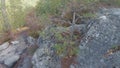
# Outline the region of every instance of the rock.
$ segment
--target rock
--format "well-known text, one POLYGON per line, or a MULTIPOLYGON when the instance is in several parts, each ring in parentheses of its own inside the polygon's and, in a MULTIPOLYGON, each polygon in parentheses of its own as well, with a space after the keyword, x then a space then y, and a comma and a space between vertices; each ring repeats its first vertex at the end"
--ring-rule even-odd
POLYGON ((36 41, 33 37, 29 36, 28 38, 27 36, 27 43, 30 47, 31 46, 35 45, 36 41))
POLYGON ((37 46, 39 47, 42 46, 40 45, 44 43, 44 42, 43 38, 39 36, 39 38, 37 40, 37 46))
MULTIPOLYGON (((34 54, 32 60, 33 68, 61 68, 61 63, 60 56, 59 56, 55 54, 55 49, 51 46, 54 46, 56 39, 54 39, 54 35, 57 31, 59 33, 68 32, 68 34, 65 35, 68 35, 70 33, 72 33, 72 26, 66 27, 59 27, 61 26, 57 27, 53 25, 48 26, 46 29, 45 27, 44 33, 44 37, 42 37, 43 35, 38 38, 37 43, 37 44, 39 47, 35 53, 34 54)), ((75 24, 73 27, 73 32, 77 30, 77 31, 81 33, 85 33, 87 29, 87 25, 85 24, 77 24, 79 25, 75 24)))
POLYGON ((4 64, 0 64, 0 68, 9 68, 4 64))
POLYGON ((32 68, 31 58, 27 56, 25 58, 24 56, 22 63, 21 61, 17 68, 32 68))
POLYGON ((105 20, 107 19, 106 16, 101 16, 98 18, 105 20))
POLYGON ((80 47, 79 45, 80 51, 79 56, 77 58, 79 64, 79 68, 120 68, 120 51, 114 52, 116 53, 111 53, 111 54, 105 57, 105 55, 109 49, 113 48, 114 47, 120 46, 120 9, 119 8, 113 9, 100 10, 101 12, 102 13, 98 13, 98 17, 94 22, 88 31, 82 39, 80 43, 80 47))
POLYGON ((52 43, 50 41, 46 40, 46 43, 44 43, 43 42, 42 47, 38 48, 36 52, 34 54, 32 60, 33 68, 60 68, 60 61, 56 60, 56 57, 52 55, 56 55, 52 52, 54 50, 51 50, 52 43))
POLYGON ((75 68, 72 64, 70 67, 71 68, 75 68))
MULTIPOLYGON (((70 68, 120 68, 120 51, 118 51, 114 53, 112 53, 106 57, 105 55, 110 48, 120 46, 120 14, 120 10, 119 8, 115 8, 113 9, 106 9, 100 10, 97 14, 96 19, 92 19, 88 21, 86 21, 87 23, 82 25, 82 24, 77 25, 73 26, 81 32, 82 30, 84 35, 84 37, 81 39, 79 48, 80 50, 76 59, 78 63, 76 64, 78 65, 70 65, 70 68)), ((60 59, 54 52, 54 48, 53 50, 52 47, 54 43, 51 37, 54 34, 50 30, 51 27, 49 27, 45 29, 46 34, 44 36, 48 38, 39 37, 38 42, 39 47, 35 53, 34 54, 32 60, 33 68, 61 68, 60 59)), ((67 28, 67 29, 63 27, 53 27, 58 31, 71 30, 72 26, 68 27, 67 28)))
POLYGON ((15 41, 11 41, 14 42, 10 44, 7 42, 1 45, 0 46, 0 62, 4 64, 8 65, 8 67, 12 67, 10 66, 14 65, 14 63, 18 60, 20 55, 24 52, 27 47, 24 41, 21 40, 23 39, 19 40, 21 39, 15 41))
POLYGON ((36 53, 34 55, 32 61, 33 59, 32 64, 33 62, 33 68, 61 68, 59 66, 61 65, 57 64, 58 62, 52 60, 52 56, 51 58, 47 53, 46 50, 42 49, 38 49, 36 53), (44 51, 45 51, 45 52, 44 53, 44 51))
POLYGON ((68 27, 68 28, 71 33, 75 31, 80 32, 78 33, 84 34, 86 32, 87 28, 86 29, 87 24, 82 24, 76 25, 75 23, 75 25, 68 27))
POLYGON ((14 45, 19 44, 19 41, 12 41, 10 42, 14 45))
POLYGON ((8 65, 9 67, 13 66, 13 64, 21 57, 18 55, 15 55, 11 56, 4 61, 4 64, 8 65))
POLYGON ((6 49, 9 45, 9 43, 7 42, 1 45, 0 46, 0 51, 6 49))

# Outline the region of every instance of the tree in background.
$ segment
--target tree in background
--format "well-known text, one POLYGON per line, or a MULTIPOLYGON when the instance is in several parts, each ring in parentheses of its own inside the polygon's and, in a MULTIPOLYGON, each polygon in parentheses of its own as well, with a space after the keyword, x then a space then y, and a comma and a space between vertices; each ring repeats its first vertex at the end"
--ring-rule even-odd
POLYGON ((6 9, 6 5, 5 0, 1 0, 1 11, 3 18, 4 23, 3 26, 3 31, 6 31, 4 32, 8 31, 7 32, 10 31, 11 27, 10 25, 10 21, 9 21, 6 9))
POLYGON ((22 1, 20 0, 9 0, 10 5, 9 3, 8 7, 9 15, 12 26, 13 29, 15 29, 23 26, 25 22, 24 20, 25 14, 26 13, 24 8, 23 10, 23 8, 22 1))

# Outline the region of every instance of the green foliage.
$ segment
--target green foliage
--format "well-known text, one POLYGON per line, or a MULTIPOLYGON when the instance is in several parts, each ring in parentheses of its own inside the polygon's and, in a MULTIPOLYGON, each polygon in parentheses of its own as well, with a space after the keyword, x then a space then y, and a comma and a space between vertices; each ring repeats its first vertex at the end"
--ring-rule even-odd
POLYGON ((55 44, 54 48, 56 49, 56 53, 60 56, 64 56, 66 54, 62 54, 65 53, 66 47, 63 47, 66 45, 59 44, 55 44))
POLYGON ((2 15, 0 15, 0 32, 3 32, 3 25, 2 24, 4 23, 2 17, 2 15))
MULTIPOLYGON (((55 50, 57 55, 61 57, 71 56, 76 55, 77 55, 79 51, 78 52, 79 48, 78 50, 78 44, 77 46, 76 40, 71 40, 71 39, 70 35, 67 35, 63 36, 62 33, 64 32, 61 32, 58 30, 54 28, 50 28, 49 30, 52 34, 53 33, 54 36, 53 37, 55 38, 50 40, 55 40, 54 46, 53 47, 55 50)), ((47 36, 45 31, 41 32, 40 31, 40 36, 44 38, 45 39, 46 39, 50 36, 47 36)), ((75 35, 74 38, 76 38, 75 35)))
MULTIPOLYGON (((30 8, 26 7, 24 7, 26 6, 22 4, 22 0, 9 0, 7 1, 6 2, 6 8, 8 15, 9 21, 12 29, 15 30, 16 28, 20 28, 24 26, 25 24, 25 19, 26 15, 30 8)), ((4 24, 2 14, 0 10, 0 32, 4 32, 3 31, 4 26, 1 24, 4 24)), ((0 7, 1 9, 1 4, 0 7)))
POLYGON ((54 47, 56 51, 57 55, 62 56, 60 57, 72 56, 77 55, 79 51, 78 47, 75 45, 75 42, 71 42, 73 43, 69 42, 67 41, 69 40, 65 41, 62 43, 56 43, 54 47))
POLYGON ((77 0, 77 1, 82 3, 83 4, 87 5, 95 3, 99 1, 100 0, 77 0))
MULTIPOLYGON (((80 49, 78 49, 75 41, 71 41, 70 38, 66 38, 68 39, 61 37, 63 38, 56 41, 60 41, 56 43, 54 47, 56 49, 56 53, 60 56, 65 57, 66 56, 70 56, 77 55, 78 54, 78 50, 80 49)), ((62 36, 58 35, 57 38, 58 38, 62 36)))
POLYGON ((58 14, 59 13, 59 9, 63 7, 65 4, 66 0, 40 0, 37 6, 36 7, 37 13, 38 15, 42 15, 47 14, 45 15, 50 14, 58 14))
POLYGON ((25 20, 25 10, 23 10, 22 4, 21 0, 10 0, 9 3, 10 3, 7 9, 8 9, 9 16, 11 27, 12 25, 12 29, 15 29, 23 26, 25 23, 24 18, 25 20))
MULTIPOLYGON (((62 18, 68 18, 69 21, 73 16, 71 15, 73 15, 72 12, 74 11, 81 16, 86 18, 91 17, 95 17, 95 14, 93 14, 91 8, 93 9, 93 8, 89 6, 92 4, 98 2, 98 0, 43 0, 45 1, 40 0, 40 1, 36 7, 36 11, 38 16, 39 16, 43 23, 47 23, 46 20, 48 21, 49 17, 58 15, 59 17, 64 11, 65 13, 65 17, 62 18), (76 11, 77 8, 80 11, 76 11), (83 5, 82 7, 80 6, 83 5), (62 8, 62 12, 61 10, 62 8), (84 9, 81 9, 82 8, 84 9), (70 16, 72 17, 69 17, 70 16)), ((79 41, 75 38, 79 37, 77 35, 73 35, 73 39, 75 40, 72 40, 70 35, 67 35, 63 36, 62 34, 63 32, 56 31, 55 29, 50 29, 49 31, 53 33, 55 38, 56 43, 55 43, 54 47, 56 51, 56 53, 60 56, 70 56, 77 55, 79 48, 78 50, 78 46, 76 40, 79 41)), ((41 36, 44 38, 48 37, 44 31, 40 33, 40 37, 41 36)))
POLYGON ((120 7, 120 0, 101 0, 99 1, 108 5, 115 6, 116 6, 120 7))
POLYGON ((91 13, 84 13, 82 16, 86 18, 95 18, 97 16, 95 14, 91 13))
POLYGON ((40 19, 40 23, 44 24, 47 23, 49 24, 50 22, 49 21, 50 17, 55 16, 60 16, 58 17, 62 16, 62 13, 66 13, 66 16, 68 20, 71 20, 73 14, 72 13, 73 11, 80 10, 76 12, 80 13, 80 16, 87 17, 95 17, 95 14, 91 13, 93 9, 93 6, 95 5, 90 5, 95 3, 99 1, 97 0, 43 0, 45 1, 41 0, 40 0, 36 7, 36 11, 38 16, 40 19), (89 10, 86 12, 81 12, 85 10, 89 10), (82 9, 83 8, 85 9, 82 9))
POLYGON ((70 0, 40 0, 36 6, 36 11, 37 15, 40 19, 40 23, 44 25, 46 25, 50 23, 50 22, 49 18, 55 15, 60 15, 61 12, 64 7, 65 7, 66 3, 67 2, 70 0))

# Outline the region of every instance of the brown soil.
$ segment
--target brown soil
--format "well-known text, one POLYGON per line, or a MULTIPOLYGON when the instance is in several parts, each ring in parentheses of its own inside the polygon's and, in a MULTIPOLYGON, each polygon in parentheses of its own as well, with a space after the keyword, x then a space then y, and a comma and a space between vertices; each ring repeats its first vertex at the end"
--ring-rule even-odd
POLYGON ((23 28, 18 28, 18 29, 6 32, 3 33, 0 38, 2 38, 0 40, 0 44, 4 43, 5 42, 9 42, 14 40, 24 32, 26 32, 26 34, 29 29, 29 27, 21 27, 23 28))
POLYGON ((61 59, 61 65, 62 67, 60 68, 70 68, 71 63, 72 64, 74 65, 78 64, 75 60, 76 56, 67 56, 69 57, 65 57, 61 59))

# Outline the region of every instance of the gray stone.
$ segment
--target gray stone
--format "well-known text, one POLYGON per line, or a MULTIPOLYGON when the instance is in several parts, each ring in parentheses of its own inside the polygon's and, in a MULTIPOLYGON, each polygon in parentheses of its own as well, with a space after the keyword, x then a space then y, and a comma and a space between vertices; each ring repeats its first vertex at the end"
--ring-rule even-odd
POLYGON ((75 68, 72 64, 70 67, 71 68, 75 68))
POLYGON ((36 52, 34 54, 32 60, 33 68, 60 68, 60 64, 59 61, 55 60, 57 58, 52 56, 55 55, 52 51, 50 46, 52 46, 52 44, 48 44, 52 42, 46 40, 46 43, 44 43, 43 42, 42 47, 38 48, 36 52))
POLYGON ((19 41, 12 41, 10 42, 14 45, 19 44, 19 41))
POLYGON ((80 43, 80 52, 78 58, 77 58, 79 63, 79 67, 82 68, 120 68, 120 51, 116 52, 111 55, 106 57, 104 56, 110 48, 118 46, 120 46, 120 10, 119 8, 113 9, 100 10, 103 12, 98 14, 98 19, 96 20, 95 21, 88 31, 83 38, 80 43))
MULTIPOLYGON (((93 19, 88 20, 90 21, 85 21, 88 23, 84 24, 81 24, 74 26, 74 28, 79 30, 80 32, 83 31, 83 36, 80 42, 80 47, 79 45, 80 50, 78 55, 76 59, 78 62, 78 64, 76 65, 71 65, 70 68, 120 68, 120 51, 114 53, 105 57, 105 55, 109 49, 113 47, 120 46, 120 14, 120 10, 119 8, 116 8, 112 9, 101 9, 97 14, 97 18, 93 20, 93 19)), ((58 58, 57 57, 54 52, 54 48, 53 50, 52 47, 54 43, 50 37, 53 35, 52 31, 50 31, 50 28, 52 27, 49 27, 45 29, 46 34, 45 37, 47 38, 40 37, 38 41, 39 42, 38 45, 40 45, 38 49, 34 54, 33 59, 32 57, 33 68, 61 68, 60 63, 60 59, 58 58)), ((53 27, 58 31, 71 30, 72 26, 66 28, 62 27, 53 27)))
POLYGON ((10 44, 7 42, 1 45, 0 46, 0 62, 4 64, 8 65, 8 67, 11 67, 17 60, 18 62, 18 60, 20 56, 24 51, 27 47, 24 41, 21 40, 23 39, 19 40, 21 39, 15 41, 11 41, 11 44, 10 44))
POLYGON ((4 61, 4 64, 8 65, 10 67, 21 57, 18 55, 14 55, 12 56, 11 56, 4 61))
POLYGON ((23 61, 21 62, 17 68, 32 68, 31 58, 27 56, 28 57, 24 57, 23 61))
POLYGON ((30 47, 31 46, 35 45, 36 41, 33 37, 29 36, 28 38, 27 36, 27 43, 30 47))
POLYGON ((1 46, 0 44, 0 51, 6 49, 9 45, 9 43, 7 41, 5 44, 4 42, 1 46))
POLYGON ((75 25, 68 27, 71 33, 73 32, 71 31, 77 31, 82 34, 86 32, 87 28, 86 29, 87 25, 88 24, 82 24, 76 25, 75 23, 75 25))

